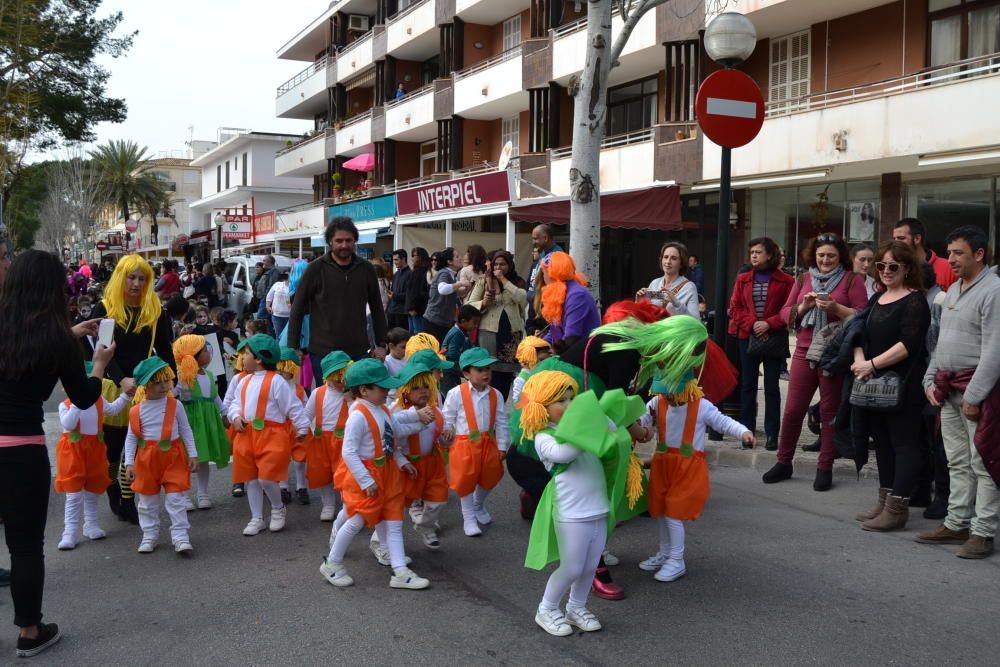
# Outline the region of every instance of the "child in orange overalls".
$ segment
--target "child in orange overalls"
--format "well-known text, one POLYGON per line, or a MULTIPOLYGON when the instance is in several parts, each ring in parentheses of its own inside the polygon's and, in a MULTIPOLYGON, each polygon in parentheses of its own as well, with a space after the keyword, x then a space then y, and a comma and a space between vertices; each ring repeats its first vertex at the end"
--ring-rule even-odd
POLYGON ((364 526, 374 527, 379 534, 380 543, 388 545, 393 573, 389 583, 392 588, 423 589, 429 585, 428 580, 418 576, 406 566, 402 532, 404 500, 404 472, 412 478, 417 474, 416 469, 395 446, 393 418, 385 406, 388 390, 400 388, 399 380, 390 376, 386 368, 375 359, 364 359, 351 365, 345 376, 347 385, 356 398, 345 428, 341 462, 337 472, 337 486, 342 495, 346 520, 337 532, 327 557, 320 567, 320 574, 331 584, 338 587, 351 586, 354 580, 348 575, 343 562, 347 550, 353 539, 364 526))
MULTIPOLYGON (((277 370, 290 386, 304 409, 308 398, 304 387, 300 382, 301 371, 300 362, 297 351, 286 347, 281 347, 281 359, 277 365, 277 370)), ((287 423, 289 434, 292 443, 292 463, 296 478, 296 499, 299 505, 310 505, 306 468, 306 447, 295 443, 295 433, 291 423, 287 423)), ((288 480, 279 483, 283 503, 288 504, 291 500, 288 480)))
POLYGON ((324 384, 311 393, 305 409, 305 417, 314 426, 312 437, 308 438, 307 453, 307 478, 310 489, 319 488, 322 501, 320 521, 333 521, 336 516, 336 499, 334 483, 334 474, 340 463, 344 432, 349 414, 351 400, 346 391, 345 374, 351 363, 350 357, 343 351, 333 351, 322 358, 321 365, 324 384))
POLYGON ((194 436, 183 408, 172 392, 175 375, 166 362, 155 356, 143 361, 134 368, 137 404, 131 408, 124 457, 126 477, 136 494, 139 519, 143 534, 138 553, 152 553, 157 546, 160 521, 159 517, 161 488, 166 494, 164 505, 171 520, 171 538, 176 553, 187 556, 193 550, 188 533, 190 527, 186 507, 187 492, 190 488, 190 473, 197 470, 198 459, 194 436))
MULTIPOLYGON (((104 417, 117 415, 129 405, 131 396, 123 394, 111 403, 102 397, 90 408, 81 411, 68 400, 59 405, 59 418, 64 430, 56 449, 56 466, 55 491, 66 494, 63 534, 58 545, 58 550, 72 550, 77 546, 80 529, 80 515, 83 510, 83 535, 92 540, 101 540, 107 535, 98 522, 98 499, 111 484, 103 435, 104 417)), ((86 361, 86 374, 90 374, 93 364, 86 361)), ((103 381, 114 386, 111 380, 103 381)))
POLYGON ((256 334, 240 343, 238 350, 242 353, 244 369, 253 374, 241 380, 229 409, 229 419, 236 433, 233 444, 233 483, 245 483, 252 518, 243 531, 244 536, 255 536, 264 529, 263 500, 265 492, 270 501, 272 510, 268 528, 272 533, 284 529, 287 509, 281 498, 279 482, 288 479, 288 462, 292 455, 292 442, 287 422, 291 421, 295 428, 297 440, 302 441, 308 431, 308 422, 305 418, 301 403, 289 385, 275 370, 280 357, 280 349, 273 337, 263 334, 256 334))
POLYGON ((653 382, 651 390, 654 395, 647 405, 648 411, 640 423, 649 430, 655 425, 657 448, 652 461, 647 491, 648 511, 659 523, 660 548, 657 553, 640 563, 640 569, 656 573, 653 578, 662 582, 674 581, 685 575, 684 551, 685 533, 683 521, 698 519, 709 494, 709 473, 704 451, 706 427, 742 440, 746 445, 754 446, 754 436, 745 426, 721 413, 703 394, 691 370, 676 385, 668 388, 659 378, 653 382))
POLYGON ((498 390, 490 386, 491 374, 490 366, 496 362, 483 347, 472 347, 460 356, 460 365, 466 381, 452 389, 446 398, 443 410, 446 442, 454 441, 450 448, 449 459, 450 487, 460 496, 464 533, 471 537, 483 534, 480 525, 491 524, 492 518, 484 506, 485 499, 503 477, 503 462, 510 444, 509 428, 503 397, 498 390))
MULTIPOLYGON (((234 441, 236 433, 229 423, 228 416, 229 410, 237 395, 237 389, 241 381, 252 373, 243 369, 242 360, 242 354, 238 352, 232 357, 232 364, 234 375, 228 384, 225 396, 222 402, 221 413, 226 426, 227 436, 231 444, 234 441)), ((232 497, 243 497, 245 494, 245 484, 241 483, 234 483, 232 489, 232 497)))
POLYGON ((448 486, 445 461, 439 443, 444 431, 444 417, 439 409, 438 378, 440 371, 453 367, 453 363, 442 359, 431 350, 422 350, 412 355, 397 377, 404 383, 398 392, 399 400, 393 409, 396 426, 396 444, 405 450, 408 458, 417 470, 417 475, 406 482, 405 497, 414 528, 420 535, 426 547, 433 550, 440 549, 438 517, 441 508, 448 501, 448 486))

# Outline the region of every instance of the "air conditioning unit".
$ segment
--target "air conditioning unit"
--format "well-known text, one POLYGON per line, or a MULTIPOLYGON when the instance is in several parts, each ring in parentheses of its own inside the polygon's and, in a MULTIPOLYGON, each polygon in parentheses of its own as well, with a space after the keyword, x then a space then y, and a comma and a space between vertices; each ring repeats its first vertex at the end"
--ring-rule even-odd
POLYGON ((369 17, 365 15, 360 15, 352 14, 348 16, 348 30, 352 31, 365 32, 369 31, 369 17))

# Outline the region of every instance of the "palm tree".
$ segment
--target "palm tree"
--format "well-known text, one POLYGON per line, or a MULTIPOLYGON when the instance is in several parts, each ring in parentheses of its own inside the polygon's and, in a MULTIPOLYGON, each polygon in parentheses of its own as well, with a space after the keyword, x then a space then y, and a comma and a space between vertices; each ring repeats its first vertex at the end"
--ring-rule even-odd
POLYGON ((162 176, 154 171, 143 174, 139 184, 139 193, 136 203, 141 213, 151 219, 151 234, 154 238, 154 243, 158 242, 158 216, 168 218, 173 216, 172 208, 174 197, 173 193, 169 191, 162 176))
POLYGON ((162 201, 166 189, 161 181, 149 171, 147 148, 138 146, 135 142, 124 140, 110 140, 107 144, 99 146, 90 153, 98 170, 102 174, 104 186, 104 199, 108 205, 114 206, 124 219, 128 220, 130 216, 130 208, 142 208, 141 202, 149 200, 154 194, 162 201))

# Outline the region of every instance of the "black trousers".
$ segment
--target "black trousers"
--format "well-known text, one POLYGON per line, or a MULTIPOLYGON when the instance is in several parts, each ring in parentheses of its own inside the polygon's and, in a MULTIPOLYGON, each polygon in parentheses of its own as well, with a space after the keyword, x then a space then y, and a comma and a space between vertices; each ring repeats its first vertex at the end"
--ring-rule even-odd
POLYGON ((44 584, 44 535, 51 482, 51 472, 46 447, 42 445, 24 445, 0 448, 0 514, 3 518, 5 537, 11 560, 11 591, 15 613, 14 624, 20 627, 31 627, 41 622, 42 616, 41 610, 44 584))
POLYGON ((448 333, 452 325, 442 326, 425 319, 423 320, 424 326, 423 331, 434 336, 438 340, 439 344, 443 343, 444 338, 448 333))
POLYGON ((909 498, 914 492, 920 473, 926 464, 927 450, 921 434, 921 425, 920 407, 911 403, 898 412, 877 412, 860 409, 854 409, 854 419, 863 419, 876 444, 876 457, 881 487, 891 488, 893 495, 909 498))
POLYGON ((387 314, 388 327, 391 329, 394 328, 401 328, 408 331, 408 316, 404 313, 402 314, 387 314))

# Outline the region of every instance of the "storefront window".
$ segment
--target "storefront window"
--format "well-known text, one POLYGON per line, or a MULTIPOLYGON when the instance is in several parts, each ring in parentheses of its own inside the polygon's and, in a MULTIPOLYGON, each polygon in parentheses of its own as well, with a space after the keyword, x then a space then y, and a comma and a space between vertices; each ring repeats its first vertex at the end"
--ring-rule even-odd
POLYGON ((944 240, 950 231, 963 225, 975 225, 991 233, 991 220, 995 220, 995 178, 974 179, 910 184, 906 185, 906 217, 917 217, 928 231, 925 244, 943 257, 946 247, 944 240))

